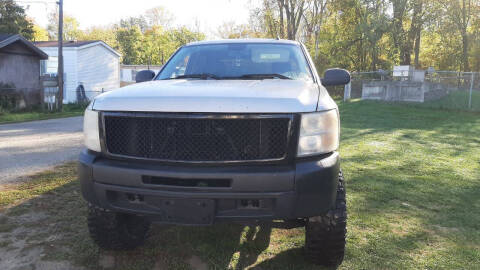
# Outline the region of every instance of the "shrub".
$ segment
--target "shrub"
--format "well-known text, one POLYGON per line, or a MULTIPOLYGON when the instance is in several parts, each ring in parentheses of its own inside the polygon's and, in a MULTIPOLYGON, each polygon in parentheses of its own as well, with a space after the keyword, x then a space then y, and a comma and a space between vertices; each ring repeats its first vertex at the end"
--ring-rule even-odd
POLYGON ((12 84, 4 83, 0 82, 0 112, 8 112, 17 109, 19 103, 23 98, 23 94, 16 91, 16 87, 12 84))

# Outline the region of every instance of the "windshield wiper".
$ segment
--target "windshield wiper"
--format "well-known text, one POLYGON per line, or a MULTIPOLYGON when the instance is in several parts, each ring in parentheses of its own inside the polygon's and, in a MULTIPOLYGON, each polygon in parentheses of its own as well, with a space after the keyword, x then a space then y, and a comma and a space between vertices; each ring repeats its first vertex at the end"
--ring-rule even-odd
POLYGON ((291 80, 292 78, 285 76, 281 74, 247 74, 237 77, 230 77, 227 79, 272 79, 276 78, 281 79, 291 80))
POLYGON ((199 74, 194 74, 182 75, 169 79, 183 79, 192 78, 205 80, 208 79, 213 79, 217 80, 221 79, 217 76, 213 74, 209 73, 203 73, 199 74))

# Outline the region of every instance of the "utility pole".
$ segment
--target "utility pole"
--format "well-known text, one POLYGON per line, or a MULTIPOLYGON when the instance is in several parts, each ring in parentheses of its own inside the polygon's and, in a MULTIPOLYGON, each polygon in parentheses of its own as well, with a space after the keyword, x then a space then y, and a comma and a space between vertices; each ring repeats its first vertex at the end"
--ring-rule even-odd
POLYGON ((63 49, 63 0, 59 0, 57 3, 59 6, 59 18, 58 41, 58 69, 57 73, 58 79, 58 87, 59 91, 58 96, 58 111, 62 111, 63 107, 64 91, 64 77, 63 79, 64 72, 63 49))

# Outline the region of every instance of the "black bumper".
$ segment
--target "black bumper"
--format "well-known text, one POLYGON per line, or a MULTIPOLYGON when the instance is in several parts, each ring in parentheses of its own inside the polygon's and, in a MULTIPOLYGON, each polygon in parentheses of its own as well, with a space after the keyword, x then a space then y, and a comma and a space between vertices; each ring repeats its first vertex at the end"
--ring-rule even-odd
POLYGON ((83 197, 90 203, 96 206, 114 211, 144 215, 157 222, 183 224, 207 224, 223 221, 271 220, 304 218, 324 214, 334 206, 340 164, 338 152, 320 158, 298 161, 294 165, 216 166, 173 166, 150 163, 125 161, 106 159, 95 153, 85 150, 80 154, 79 173, 83 197), (183 184, 192 182, 203 184, 191 186, 183 184))

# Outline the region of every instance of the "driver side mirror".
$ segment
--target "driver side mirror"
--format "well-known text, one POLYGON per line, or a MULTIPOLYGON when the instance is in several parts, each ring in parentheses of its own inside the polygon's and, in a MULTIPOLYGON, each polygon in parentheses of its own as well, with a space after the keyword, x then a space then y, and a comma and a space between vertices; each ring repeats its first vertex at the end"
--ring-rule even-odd
POLYGON ((151 81, 155 76, 155 72, 151 70, 142 70, 137 73, 135 79, 137 84, 138 83, 142 82, 151 81))
POLYGON ((349 83, 351 79, 350 73, 346 70, 342 69, 335 68, 337 69, 330 69, 325 72, 324 76, 321 80, 323 86, 330 86, 345 85, 349 83))

